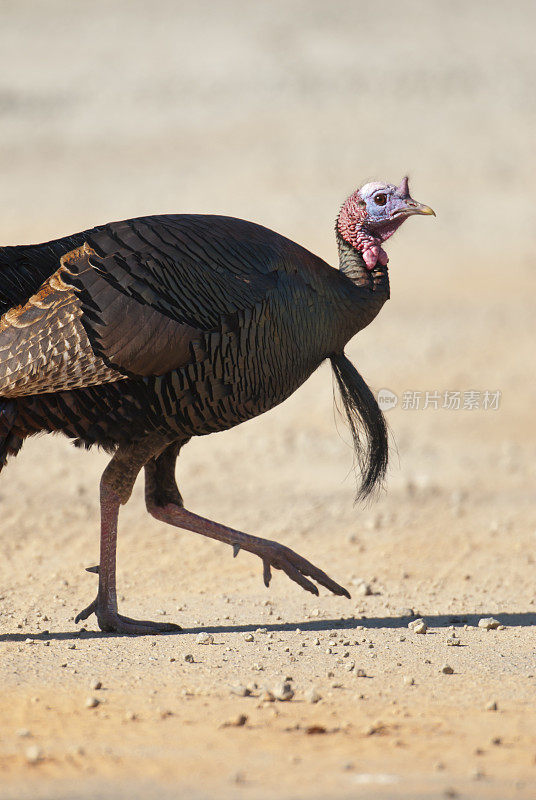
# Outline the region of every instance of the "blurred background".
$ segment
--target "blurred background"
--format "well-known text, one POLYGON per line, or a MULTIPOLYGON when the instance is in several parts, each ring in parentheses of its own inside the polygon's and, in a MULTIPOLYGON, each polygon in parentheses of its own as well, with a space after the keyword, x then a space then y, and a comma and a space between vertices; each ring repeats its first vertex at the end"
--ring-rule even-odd
MULTIPOLYGON (((399 407, 389 416, 403 456, 407 439, 423 434, 431 447, 451 429, 476 439, 484 452, 490 438, 506 447, 527 446, 536 395, 532 377, 533 291, 536 235, 534 215, 536 93, 533 39, 536 10, 531 0, 507 8, 502 2, 389 3, 301 1, 257 3, 245 2, 81 2, 1 2, 0 151, 3 190, 0 194, 0 242, 12 244, 46 240, 115 219, 161 212, 218 212, 258 221, 294 239, 337 266, 333 227, 340 203, 359 185, 374 178, 396 182, 409 173, 414 197, 435 207, 437 220, 412 220, 390 243, 392 299, 373 326, 349 348, 373 386, 395 391, 502 390, 500 413, 430 411, 411 420, 399 407)), ((307 388, 290 402, 313 409, 318 402, 329 403, 330 378, 325 374, 317 391, 307 388)), ((444 451, 442 464, 453 467, 444 451)))
MULTIPOLYGON (((353 507, 352 456, 344 424, 333 417, 333 382, 326 364, 284 405, 234 430, 191 442, 178 461, 179 484, 190 509, 228 524, 285 542, 320 563, 341 582, 354 573, 374 575, 386 586, 385 602, 444 613, 454 596, 467 609, 525 608, 535 595, 527 554, 534 549, 536 462, 534 352, 536 120, 535 3, 531 0, 451 0, 447 3, 325 0, 125 1, 0 1, 0 244, 40 242, 112 220, 164 212, 220 213, 255 220, 293 239, 338 266, 333 223, 345 197, 369 179, 397 182, 408 173, 413 197, 434 207, 438 218, 412 218, 388 243, 392 296, 377 319, 348 346, 348 353, 373 389, 389 389, 401 399, 387 414, 394 446, 387 488, 374 506, 353 507), (498 410, 403 409, 403 392, 487 391, 501 391, 498 410), (466 559, 479 580, 477 589, 464 579, 466 559)), ((72 630, 72 615, 89 600, 95 585, 82 570, 98 556, 98 480, 107 459, 101 452, 81 453, 64 440, 47 437, 30 441, 1 476, 3 612, 15 620, 46 608, 54 624, 72 630), (50 609, 51 575, 65 579, 61 605, 50 609)), ((222 561, 220 545, 175 533, 146 517, 141 481, 123 512, 119 559, 120 585, 127 589, 128 614, 150 615, 170 597, 195 603, 195 594, 233 592, 247 598, 264 596, 257 565, 247 558, 222 561)), ((271 596, 288 601, 295 596, 283 579, 274 582, 271 596)), ((340 601, 322 598, 322 607, 343 614, 340 601)))

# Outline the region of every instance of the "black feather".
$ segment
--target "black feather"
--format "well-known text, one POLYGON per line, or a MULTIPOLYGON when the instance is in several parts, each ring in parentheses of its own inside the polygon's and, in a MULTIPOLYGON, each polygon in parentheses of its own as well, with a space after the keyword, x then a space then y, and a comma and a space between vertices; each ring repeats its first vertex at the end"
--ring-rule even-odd
POLYGON ((380 486, 385 476, 388 463, 388 432, 384 416, 368 386, 344 353, 330 356, 332 367, 339 389, 352 436, 355 453, 362 477, 362 482, 355 501, 364 499, 373 493, 374 489, 380 486))
POLYGON ((8 454, 15 454, 20 448, 22 443, 18 438, 13 436, 12 430, 17 415, 15 402, 0 397, 0 471, 5 465, 8 454))

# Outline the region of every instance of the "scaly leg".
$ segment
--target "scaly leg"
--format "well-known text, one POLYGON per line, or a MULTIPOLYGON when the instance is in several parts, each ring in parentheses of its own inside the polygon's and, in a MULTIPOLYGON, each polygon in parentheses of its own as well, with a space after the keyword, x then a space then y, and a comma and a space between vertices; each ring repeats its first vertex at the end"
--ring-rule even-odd
POLYGON ((347 590, 332 580, 328 575, 291 549, 274 541, 252 536, 201 517, 175 504, 168 504, 163 507, 150 507, 149 511, 156 519, 170 524, 223 542, 232 546, 236 557, 241 548, 259 556, 263 562, 263 577, 265 585, 269 586, 271 578, 271 568, 281 569, 294 581, 311 593, 318 595, 318 588, 308 577, 330 590, 333 594, 351 597, 347 590))
POLYGON ((122 616, 118 612, 116 588, 116 549, 119 506, 128 500, 137 473, 143 464, 138 464, 138 459, 147 454, 141 447, 141 453, 136 450, 119 451, 114 457, 103 475, 100 491, 101 520, 100 561, 99 567, 90 569, 99 573, 99 587, 96 599, 85 609, 76 616, 75 623, 86 619, 95 612, 101 630, 133 634, 150 634, 180 630, 180 626, 170 623, 161 623, 137 620, 122 616))
POLYGON ((318 587, 308 579, 309 577, 335 594, 350 597, 347 590, 335 582, 325 573, 294 551, 276 542, 249 535, 201 517, 183 508, 181 497, 175 482, 174 470, 178 447, 174 445, 165 450, 162 455, 146 464, 146 500, 148 511, 157 519, 180 528, 186 529, 231 545, 236 556, 241 548, 259 556, 263 562, 263 576, 265 585, 269 586, 271 578, 271 568, 281 569, 294 581, 311 593, 318 595, 318 587))

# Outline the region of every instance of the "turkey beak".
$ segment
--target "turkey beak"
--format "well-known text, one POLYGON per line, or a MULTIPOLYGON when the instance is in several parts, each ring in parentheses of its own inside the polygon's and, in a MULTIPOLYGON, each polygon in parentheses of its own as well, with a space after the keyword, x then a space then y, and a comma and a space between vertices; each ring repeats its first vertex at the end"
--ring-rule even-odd
POLYGON ((413 200, 408 200, 405 212, 408 215, 429 215, 436 216, 434 211, 431 207, 417 202, 413 200))

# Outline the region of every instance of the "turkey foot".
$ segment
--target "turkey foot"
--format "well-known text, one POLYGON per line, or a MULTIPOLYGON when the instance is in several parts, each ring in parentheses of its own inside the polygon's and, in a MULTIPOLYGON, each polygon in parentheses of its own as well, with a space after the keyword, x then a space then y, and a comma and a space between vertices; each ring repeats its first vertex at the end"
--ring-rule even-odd
POLYGON ((285 571, 289 578, 313 594, 318 595, 318 587, 308 577, 326 588, 334 594, 350 597, 349 592, 334 581, 325 573, 310 562, 289 548, 276 542, 249 535, 198 516, 175 504, 169 503, 164 506, 150 506, 148 511, 159 520, 232 545, 235 557, 242 548, 260 557, 263 562, 263 577, 265 585, 269 586, 271 578, 271 567, 285 571))
POLYGON ((173 623, 163 623, 133 619, 119 614, 117 610, 108 606, 99 608, 99 599, 98 596, 95 600, 75 617, 75 624, 86 619, 94 613, 96 614, 99 627, 102 631, 129 634, 156 634, 183 630, 180 626, 173 623))

